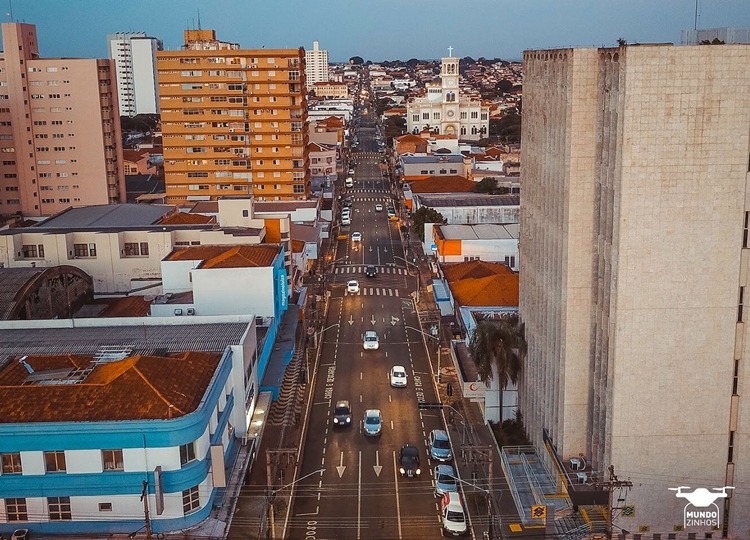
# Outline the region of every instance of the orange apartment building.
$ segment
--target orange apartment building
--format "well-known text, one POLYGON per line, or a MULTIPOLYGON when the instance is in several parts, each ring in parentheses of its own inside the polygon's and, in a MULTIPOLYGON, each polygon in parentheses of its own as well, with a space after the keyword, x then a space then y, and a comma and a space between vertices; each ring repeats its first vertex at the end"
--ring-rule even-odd
POLYGON ((193 200, 214 200, 225 195, 252 195, 258 200, 307 199, 309 192, 309 170, 307 112, 305 85, 305 49, 240 49, 239 44, 217 41, 214 30, 186 30, 184 48, 179 51, 162 51, 157 53, 158 81, 162 128, 165 178, 167 202, 177 204, 193 200))
POLYGON ((15 214, 19 212, 26 216, 49 216, 72 206, 96 205, 122 202, 126 199, 114 61, 104 59, 40 58, 35 24, 2 23, 3 52, 0 58, 0 214, 15 214))

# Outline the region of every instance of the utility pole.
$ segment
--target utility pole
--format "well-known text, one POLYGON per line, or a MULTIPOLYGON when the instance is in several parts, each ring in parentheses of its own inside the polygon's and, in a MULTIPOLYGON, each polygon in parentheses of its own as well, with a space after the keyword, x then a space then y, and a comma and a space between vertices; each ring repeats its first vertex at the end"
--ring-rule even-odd
MULTIPOLYGON (((606 533, 608 539, 611 539, 613 535, 613 523, 614 511, 622 509, 620 506, 614 506, 613 501, 613 491, 616 489, 629 489, 633 487, 632 481, 620 481, 614 471, 614 465, 610 465, 608 469, 609 473, 609 480, 598 484, 594 483, 595 487, 600 487, 607 490, 608 496, 607 518, 606 533)), ((618 505, 625 500, 624 497, 619 497, 617 501, 618 505)))
POLYGON ((267 493, 266 518, 269 520, 266 538, 275 538, 274 523, 273 497, 275 481, 280 467, 284 467, 288 465, 294 465, 296 461, 297 448, 281 448, 277 449, 270 449, 266 450, 267 479, 267 493))
MULTIPOLYGON (((487 486, 486 490, 478 486, 476 486, 485 491, 486 498, 488 527, 487 536, 490 540, 494 540, 495 536, 494 531, 494 517, 492 511, 493 506, 491 494, 492 490, 493 472, 492 468, 493 460, 493 446, 467 444, 469 445, 463 445, 461 449, 463 462, 466 464, 472 463, 476 465, 487 465, 487 472, 486 476, 487 482, 487 486)), ((473 471, 472 476, 472 484, 476 484, 478 479, 473 471)))
POLYGON ((148 495, 148 481, 143 479, 142 486, 142 490, 141 499, 144 504, 144 511, 145 525, 146 539, 149 540, 153 539, 152 534, 149 506, 148 495))

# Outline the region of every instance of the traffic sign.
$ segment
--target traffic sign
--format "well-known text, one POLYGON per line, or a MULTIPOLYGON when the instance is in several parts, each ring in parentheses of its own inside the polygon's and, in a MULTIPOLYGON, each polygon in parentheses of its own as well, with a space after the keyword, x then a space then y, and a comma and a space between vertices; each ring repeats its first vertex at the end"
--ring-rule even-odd
POLYGON ((418 404, 418 408, 421 410, 432 409, 442 409, 444 404, 440 403, 428 403, 422 402, 418 404))
POLYGON ((432 243, 430 247, 431 251, 436 252, 438 249, 438 247, 436 243, 432 243))

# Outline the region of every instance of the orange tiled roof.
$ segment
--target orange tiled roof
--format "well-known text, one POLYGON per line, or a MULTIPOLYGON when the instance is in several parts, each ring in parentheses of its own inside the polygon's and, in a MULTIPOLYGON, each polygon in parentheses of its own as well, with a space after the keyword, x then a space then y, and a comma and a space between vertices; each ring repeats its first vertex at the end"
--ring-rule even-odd
MULTIPOLYGON (((462 176, 458 175, 449 175, 445 176, 427 176, 426 178, 413 181, 410 185, 412 193, 444 193, 467 192, 472 192, 476 184, 462 176)), ((408 177, 410 180, 416 177, 408 177)))
POLYGON ((305 241, 292 239, 291 243, 292 247, 292 252, 295 253, 300 253, 304 251, 305 245, 307 243, 303 242, 305 241))
POLYGON ((167 260, 203 260, 198 268, 230 268, 253 267, 264 267, 271 266, 279 251, 279 246, 272 244, 262 244, 260 245, 229 245, 225 246, 219 245, 193 246, 175 250, 167 256, 167 260))
POLYGON ((165 225, 207 224, 216 222, 216 218, 213 216, 182 212, 177 212, 167 216, 159 222, 160 224, 165 225))
POLYGON ((37 377, 43 373, 60 370, 57 374, 49 373, 51 379, 64 376, 66 370, 94 368, 83 380, 75 384, 26 384, 21 386, 31 375, 18 360, 10 361, 0 373, 0 423, 77 422, 165 419, 183 416, 196 410, 217 368, 220 358, 220 354, 201 352, 185 352, 181 356, 163 357, 136 355, 122 360, 94 366, 92 358, 81 356, 27 356, 24 361, 31 366, 37 377))
POLYGON ((443 272, 454 297, 460 306, 492 306, 517 307, 519 303, 519 275, 504 264, 479 261, 467 261, 467 262, 443 265, 443 272))

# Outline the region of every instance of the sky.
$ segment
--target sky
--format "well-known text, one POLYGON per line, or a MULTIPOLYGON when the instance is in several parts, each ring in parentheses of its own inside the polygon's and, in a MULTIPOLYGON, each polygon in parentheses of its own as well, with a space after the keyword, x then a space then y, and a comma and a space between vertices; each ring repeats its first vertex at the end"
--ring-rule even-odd
POLYGON ((2 20, 36 24, 41 57, 107 57, 106 34, 125 31, 142 31, 163 41, 165 49, 178 49, 182 44, 183 31, 188 28, 215 29, 219 40, 239 43, 242 48, 311 48, 314 39, 329 53, 329 61, 339 63, 357 55, 374 62, 387 60, 436 59, 447 55, 447 47, 453 47, 453 55, 518 60, 526 49, 612 46, 622 37, 629 43, 679 43, 681 30, 694 28, 698 2, 698 28, 750 27, 750 0, 430 0, 131 0, 0 0, 2 20))

